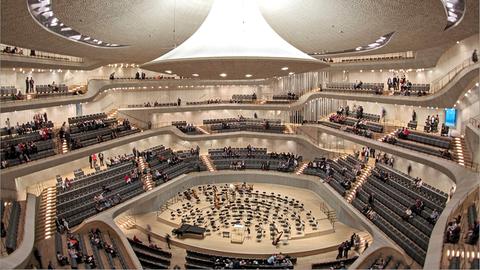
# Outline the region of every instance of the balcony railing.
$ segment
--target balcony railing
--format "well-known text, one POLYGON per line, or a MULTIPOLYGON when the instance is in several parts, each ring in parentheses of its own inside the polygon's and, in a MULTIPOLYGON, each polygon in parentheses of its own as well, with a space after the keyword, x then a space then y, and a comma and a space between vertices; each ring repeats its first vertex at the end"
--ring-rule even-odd
POLYGON ((475 64, 472 60, 471 58, 468 58, 445 74, 444 76, 438 79, 431 82, 430 87, 430 92, 433 93, 437 92, 441 89, 453 79, 459 72, 472 65, 475 64))
POLYGON ((58 54, 39 51, 32 50, 30 49, 13 46, 2 44, 0 44, 1 55, 10 55, 24 57, 40 59, 71 62, 79 63, 83 63, 85 59, 78 57, 70 56, 58 54), (16 48, 16 52, 12 51, 16 48))

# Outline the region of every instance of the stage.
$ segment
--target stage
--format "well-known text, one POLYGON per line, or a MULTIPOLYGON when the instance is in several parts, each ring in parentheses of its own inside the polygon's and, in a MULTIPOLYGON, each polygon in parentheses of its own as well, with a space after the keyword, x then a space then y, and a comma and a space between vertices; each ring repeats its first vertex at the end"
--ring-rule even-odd
MULTIPOLYGON (((181 195, 171 199, 169 203, 156 212, 132 216, 136 223, 131 228, 151 234, 152 238, 163 239, 168 232, 172 237, 172 244, 185 249, 213 254, 242 257, 266 257, 272 254, 280 252, 298 257, 325 253, 337 250, 338 245, 350 238, 351 234, 360 232, 337 221, 333 223, 328 211, 328 206, 312 192, 308 190, 277 185, 249 183, 244 187, 240 182, 237 186, 220 184, 207 186, 196 186, 181 195), (181 226, 181 224, 190 224, 205 228, 207 231, 202 240, 199 236, 179 238, 172 235, 172 230, 181 226)), ((128 230, 122 228, 128 236, 128 230)))

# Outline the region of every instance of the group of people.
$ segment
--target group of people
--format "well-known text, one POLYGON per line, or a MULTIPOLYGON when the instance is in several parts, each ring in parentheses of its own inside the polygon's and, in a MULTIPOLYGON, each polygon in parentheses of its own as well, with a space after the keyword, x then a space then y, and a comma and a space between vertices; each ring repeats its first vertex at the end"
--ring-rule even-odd
POLYGON ((348 254, 351 249, 353 248, 358 251, 360 246, 361 242, 360 236, 355 233, 353 233, 350 238, 350 240, 347 240, 341 243, 338 247, 338 253, 336 259, 348 258, 348 254))
MULTIPOLYGON (((425 132, 430 133, 434 133, 438 132, 439 117, 438 114, 436 115, 431 115, 433 116, 428 115, 425 121, 425 126, 424 128, 425 132)), ((442 127, 443 129, 443 126, 442 127)))
POLYGON ((393 76, 388 78, 387 80, 387 84, 388 90, 400 90, 400 88, 405 88, 406 86, 407 81, 405 73, 400 76, 397 74, 393 74, 393 76))
POLYGON ((26 92, 24 93, 28 93, 27 94, 31 92, 33 93, 34 91, 34 81, 33 77, 30 77, 30 80, 29 77, 26 77, 25 83, 26 87, 26 92))
POLYGON ((21 125, 17 122, 16 126, 12 126, 9 118, 6 119, 5 124, 5 129, 8 135, 12 135, 14 133, 21 135, 34 131, 40 130, 44 128, 47 128, 49 124, 48 119, 46 111, 45 113, 35 113, 32 121, 25 123, 21 125))
POLYGON ((146 74, 143 72, 140 73, 138 70, 135 75, 135 79, 146 79, 146 74))
POLYGON ((91 169, 95 168, 98 166, 105 166, 104 158, 104 154, 101 152, 97 154, 94 154, 96 153, 89 155, 89 164, 91 169))

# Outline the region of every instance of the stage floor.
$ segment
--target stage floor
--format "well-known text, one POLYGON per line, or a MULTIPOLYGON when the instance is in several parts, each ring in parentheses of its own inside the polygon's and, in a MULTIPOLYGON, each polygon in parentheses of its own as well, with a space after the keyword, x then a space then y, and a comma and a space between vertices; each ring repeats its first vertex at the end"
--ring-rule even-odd
MULTIPOLYGON (((134 229, 148 233, 147 228, 151 227, 151 234, 153 238, 162 239, 167 233, 171 235, 173 244, 182 248, 214 254, 233 256, 266 256, 280 252, 299 257, 335 251, 342 242, 350 238, 353 233, 359 233, 359 231, 336 221, 334 227, 322 209, 325 204, 322 199, 309 190, 278 185, 249 183, 254 185, 250 203, 257 197, 259 201, 266 197, 273 192, 275 196, 271 199, 276 207, 272 207, 269 211, 262 207, 261 212, 270 212, 262 214, 260 221, 254 219, 250 225, 251 231, 250 236, 246 231, 240 236, 241 240, 237 243, 233 243, 231 238, 224 237, 224 232, 228 232, 233 238, 234 226, 224 227, 217 218, 205 221, 205 227, 212 231, 202 239, 190 238, 178 238, 172 235, 171 230, 180 226, 182 218, 190 215, 197 217, 206 215, 208 210, 211 215, 214 204, 211 200, 211 196, 205 195, 196 187, 192 188, 196 193, 197 199, 186 200, 185 196, 156 212, 133 216, 135 222, 134 229), (285 213, 285 221, 291 228, 291 232, 283 234, 276 246, 272 245, 269 224, 276 223, 275 228, 281 228, 277 218, 281 213, 285 213), (292 205, 284 204, 276 198, 285 198, 286 195, 291 200, 298 201, 299 205, 304 205, 296 208, 292 205), (258 242, 256 227, 259 223, 263 223, 263 229, 265 236, 258 242), (299 220, 304 224, 301 231, 297 231, 296 225, 299 220), (213 230, 209 223, 214 219, 217 225, 217 230, 213 230), (316 224, 314 230, 309 221, 313 216, 316 224), (265 191, 267 196, 255 196, 257 190, 260 195, 265 191), (206 198, 210 196, 210 203, 206 198), (189 201, 191 206, 186 206, 189 201), (192 208, 194 213, 189 213, 192 208), (264 218, 268 218, 267 222, 264 218)), ((229 198, 229 200, 244 203, 245 196, 236 195, 235 199, 229 198)), ((222 184, 217 184, 217 189, 220 193, 222 184)), ((241 218, 240 224, 244 224, 245 219, 241 218)), ((126 234, 131 235, 126 229, 122 228, 126 234)), ((191 223, 198 219, 192 218, 191 223)), ((359 235, 368 235, 363 232, 359 235)), ((223 204, 228 204, 226 199, 223 204)))

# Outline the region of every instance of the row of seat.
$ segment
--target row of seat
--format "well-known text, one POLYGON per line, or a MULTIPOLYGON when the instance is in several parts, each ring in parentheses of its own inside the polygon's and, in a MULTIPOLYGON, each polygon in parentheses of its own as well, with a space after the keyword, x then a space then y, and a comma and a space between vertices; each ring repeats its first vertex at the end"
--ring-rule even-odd
MULTIPOLYGON (((11 126, 10 128, 10 132, 9 132, 7 127, 4 127, 0 128, 0 136, 10 136, 8 137, 2 138, 2 141, 8 141, 10 138, 15 136, 16 134, 17 136, 17 130, 15 126, 11 126)), ((44 128, 53 128, 54 126, 53 122, 51 121, 46 122, 42 123, 41 127, 44 128)), ((30 123, 30 125, 32 128, 34 124, 30 123)), ((25 124, 28 129, 28 123, 25 123, 25 124)), ((31 133, 29 132, 23 133, 26 134, 31 133)), ((33 131, 30 131, 33 132, 37 132, 37 130, 33 131)), ((19 126, 22 127, 22 125, 19 126)))
POLYGON ((375 88, 384 89, 384 83, 361 83, 363 84, 359 87, 355 87, 358 85, 356 83, 352 83, 348 82, 349 83, 337 82, 326 83, 326 88, 331 89, 336 89, 353 90, 357 89, 366 90, 374 90, 375 88))
MULTIPOLYGON (((402 233, 394 226, 384 219, 381 215, 377 215, 377 217, 371 221, 380 228, 384 232, 395 242, 404 249, 407 254, 420 264, 423 265, 426 256, 426 252, 420 248, 411 240, 402 233)), ((352 205, 360 211, 362 211, 367 204, 367 200, 365 196, 358 196, 352 201, 352 205)))
MULTIPOLYGON (((19 225, 21 214, 21 206, 19 202, 17 201, 13 201, 12 204, 9 218, 7 227, 7 231, 5 243, 5 247, 8 254, 10 254, 16 250, 17 246, 17 242, 19 225)), ((3 216, 3 209, 2 211, 2 218, 3 216)), ((2 204, 3 206, 3 201, 2 204)))
POLYGON ((237 100, 252 101, 256 99, 256 96, 252 95, 242 94, 234 94, 236 95, 232 95, 232 100, 237 100))
POLYGON ((50 85, 36 85, 35 88, 37 94, 41 94, 60 93, 68 93, 68 86, 64 84, 61 84, 55 87, 50 85))
POLYGON ((187 249, 185 269, 225 269, 225 262, 232 262, 235 269, 293 269, 294 263, 296 265, 297 259, 293 257, 288 257, 288 262, 282 262, 271 264, 268 263, 266 259, 254 258, 247 258, 249 259, 232 257, 214 255, 188 250, 187 249), (238 263, 243 260, 242 264, 238 263))
POLYGON ((281 123, 281 119, 271 119, 251 118, 246 118, 240 117, 242 118, 229 118, 211 119, 207 119, 203 120, 203 124, 206 125, 216 124, 227 123, 243 122, 258 123, 267 122, 270 124, 279 124, 281 123))
POLYGON ((0 89, 0 96, 7 96, 16 95, 18 91, 16 87, 14 86, 1 86, 0 89))
MULTIPOLYGON (((363 112, 361 115, 361 119, 363 119, 374 122, 379 122, 381 117, 380 115, 368 113, 363 112)), ((358 120, 358 116, 356 112, 354 111, 348 111, 350 112, 346 115, 349 117, 357 118, 358 120)))
POLYGON ((410 140, 421 143, 445 149, 450 149, 452 141, 453 140, 449 137, 437 136, 438 135, 428 134, 424 133, 415 131, 410 131, 410 133, 407 137, 408 140, 410 140))
MULTIPOLYGON (((384 127, 378 123, 372 122, 367 121, 365 124, 368 130, 379 133, 383 133, 384 127)), ((345 120, 345 124, 352 126, 358 121, 356 120, 358 119, 354 118, 347 117, 345 120)))
POLYGON ((246 131, 258 132, 279 133, 284 133, 285 125, 281 124, 269 124, 268 127, 262 123, 240 122, 234 122, 236 123, 231 123, 226 126, 222 124, 214 124, 209 127, 212 132, 225 132, 246 131))
POLYGON ((68 121, 69 125, 76 124, 76 123, 91 120, 100 119, 107 118, 107 117, 106 113, 102 112, 103 113, 98 113, 81 116, 71 117, 68 118, 68 121))
POLYGON ((128 238, 128 242, 129 242, 135 254, 139 260, 141 264, 144 269, 170 269, 170 262, 172 255, 170 252, 159 249, 153 248, 138 242, 133 241, 132 239, 128 238))

